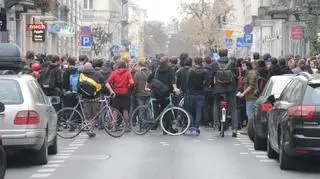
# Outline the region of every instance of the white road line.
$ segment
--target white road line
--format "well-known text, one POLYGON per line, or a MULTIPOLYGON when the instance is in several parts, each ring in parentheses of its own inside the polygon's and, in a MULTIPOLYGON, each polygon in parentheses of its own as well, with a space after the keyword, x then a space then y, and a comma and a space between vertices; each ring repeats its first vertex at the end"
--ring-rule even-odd
POLYGON ((262 155, 257 155, 256 158, 266 158, 264 159, 268 158, 268 156, 262 155))
POLYGON ((71 156, 55 156, 52 158, 59 159, 67 159, 71 156))
POLYGON ((72 154, 70 153, 61 153, 57 154, 57 156, 70 156, 72 154))
POLYGON ((252 142, 243 141, 239 141, 244 145, 252 145, 252 142))
POLYGON ((48 164, 43 166, 45 168, 56 168, 60 167, 60 164, 48 164))
POLYGON ((262 151, 254 151, 250 153, 260 155, 267 154, 266 152, 262 151))
POLYGON ((48 161, 49 164, 53 164, 62 163, 66 162, 63 160, 51 160, 53 161, 48 161))
POLYGON ((65 150, 74 150, 78 149, 78 147, 66 147, 65 150))
POLYGON ((160 144, 166 144, 168 142, 162 141, 164 142, 160 142, 160 144))
POLYGON ((249 151, 254 151, 254 148, 248 148, 249 151))
POLYGON ((44 173, 40 174, 34 174, 30 177, 35 178, 45 178, 50 176, 52 174, 50 173, 44 173))
POLYGON ((75 141, 70 144, 83 144, 87 141, 75 141))
POLYGON ((240 146, 242 144, 232 144, 235 146, 240 146))
POLYGON ((200 140, 194 140, 194 142, 200 142, 200 140))
POLYGON ((45 168, 43 169, 39 169, 38 172, 44 173, 51 172, 51 173, 55 171, 57 169, 55 168, 45 168))
POLYGON ((213 141, 217 139, 210 139, 209 137, 208 141, 213 141))
POLYGON ((169 146, 169 144, 165 143, 161 145, 165 146, 169 146))
POLYGON ((87 142, 89 140, 87 139, 77 139, 72 142, 87 142))
POLYGON ((76 151, 74 150, 63 150, 59 152, 66 153, 72 153, 76 151))
POLYGON ((270 163, 273 162, 277 162, 275 160, 269 159, 264 159, 260 160, 260 162, 270 163))
POLYGON ((245 145, 245 147, 250 148, 254 147, 252 146, 254 145, 245 145))
POLYGON ((74 146, 80 147, 78 146, 83 146, 85 144, 69 144, 70 147, 76 147, 74 146))
POLYGON ((241 155, 246 155, 250 154, 246 152, 242 152, 242 153, 239 154, 241 155))

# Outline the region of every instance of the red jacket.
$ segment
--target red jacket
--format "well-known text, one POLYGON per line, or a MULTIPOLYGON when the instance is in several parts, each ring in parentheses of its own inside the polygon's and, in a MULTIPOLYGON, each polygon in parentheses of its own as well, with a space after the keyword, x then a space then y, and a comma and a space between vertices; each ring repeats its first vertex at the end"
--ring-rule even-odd
POLYGON ((128 90, 133 87, 134 83, 134 81, 130 72, 123 68, 121 68, 112 72, 107 81, 111 86, 116 94, 126 94, 130 91, 128 90))

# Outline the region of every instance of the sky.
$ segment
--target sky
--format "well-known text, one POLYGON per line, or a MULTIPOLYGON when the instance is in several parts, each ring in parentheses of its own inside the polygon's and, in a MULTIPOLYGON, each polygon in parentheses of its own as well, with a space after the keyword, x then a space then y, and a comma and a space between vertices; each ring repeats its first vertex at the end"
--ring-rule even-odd
POLYGON ((179 16, 179 11, 180 1, 182 0, 134 0, 134 2, 142 8, 146 9, 147 11, 148 20, 157 20, 161 21, 166 22, 170 21, 170 18, 179 16))

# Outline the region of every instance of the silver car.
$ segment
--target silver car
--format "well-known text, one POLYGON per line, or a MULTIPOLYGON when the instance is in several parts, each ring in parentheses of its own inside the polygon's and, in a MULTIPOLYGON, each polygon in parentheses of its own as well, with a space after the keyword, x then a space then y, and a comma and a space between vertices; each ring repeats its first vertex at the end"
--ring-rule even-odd
POLYGON ((46 164, 48 161, 48 154, 57 154, 57 115, 55 109, 53 108, 51 100, 55 98, 46 97, 37 81, 30 75, 0 75, 0 102, 5 103, 5 112, 0 113, 0 136, 2 136, 2 142, 7 152, 10 154, 26 149, 31 151, 32 158, 36 164, 46 164))

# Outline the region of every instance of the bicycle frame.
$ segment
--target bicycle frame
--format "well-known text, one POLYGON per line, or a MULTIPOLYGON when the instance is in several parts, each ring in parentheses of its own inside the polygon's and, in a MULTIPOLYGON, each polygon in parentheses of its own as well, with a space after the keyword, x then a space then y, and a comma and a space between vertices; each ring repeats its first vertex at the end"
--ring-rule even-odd
POLYGON ((163 109, 159 115, 155 118, 154 109, 154 102, 158 100, 155 98, 150 98, 149 102, 148 103, 148 107, 151 108, 152 116, 153 119, 155 119, 154 122, 156 122, 160 121, 160 119, 166 109, 171 108, 173 105, 172 95, 170 93, 170 96, 165 99, 169 100, 169 104, 163 109))

